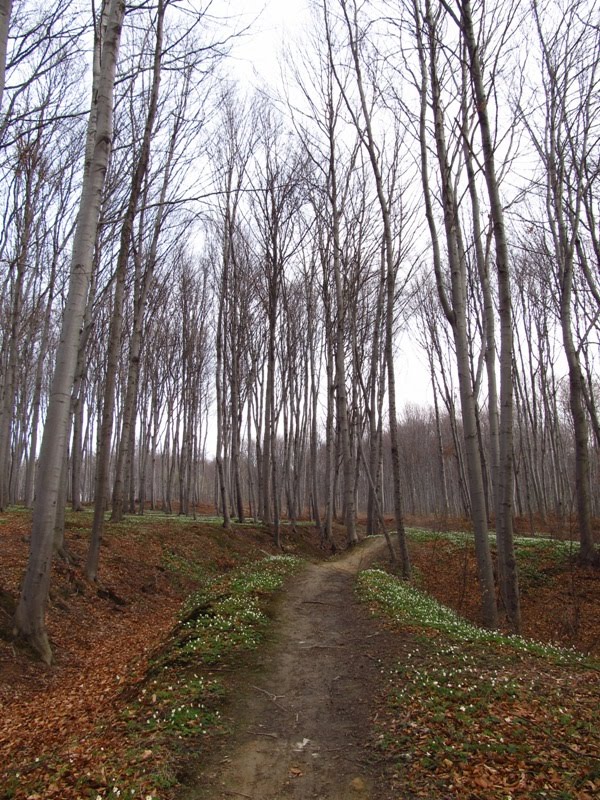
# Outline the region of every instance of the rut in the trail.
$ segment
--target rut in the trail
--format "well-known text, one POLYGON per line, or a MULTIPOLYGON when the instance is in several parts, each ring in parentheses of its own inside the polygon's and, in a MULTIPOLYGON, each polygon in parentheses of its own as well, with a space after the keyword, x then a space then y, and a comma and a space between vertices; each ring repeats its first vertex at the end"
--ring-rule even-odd
POLYGON ((378 655, 384 637, 355 598, 353 588, 355 572, 381 548, 381 542, 373 541, 338 561, 310 566, 290 583, 277 616, 275 642, 266 652, 264 668, 250 678, 232 712, 235 734, 217 764, 210 766, 198 779, 189 798, 219 800, 239 797, 254 800, 278 800, 283 798, 337 800, 360 798, 383 800, 387 796, 382 779, 363 745, 370 725, 372 690, 379 678, 378 655))

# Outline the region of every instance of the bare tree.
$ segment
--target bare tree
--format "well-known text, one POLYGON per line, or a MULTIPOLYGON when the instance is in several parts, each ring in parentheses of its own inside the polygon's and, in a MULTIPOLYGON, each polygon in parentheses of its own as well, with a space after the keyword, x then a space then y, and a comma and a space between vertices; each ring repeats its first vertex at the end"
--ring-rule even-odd
POLYGON ((276 544, 280 545, 279 472, 276 446, 280 399, 276 394, 276 383, 278 322, 281 306, 281 296, 286 266, 297 246, 295 238, 299 207, 301 203, 300 186, 304 167, 302 156, 287 139, 281 120, 277 119, 273 109, 264 107, 259 118, 261 138, 255 159, 256 174, 253 178, 253 215, 257 225, 259 247, 264 270, 262 296, 268 330, 266 348, 266 379, 264 405, 264 427, 262 453, 262 516, 265 523, 273 526, 273 533, 276 544))
POLYGON ((52 654, 45 626, 45 613, 49 587, 54 527, 69 418, 69 402, 74 379, 79 340, 93 260, 93 254, 105 175, 112 142, 113 95, 117 58, 125 8, 123 0, 111 0, 102 7, 101 18, 98 22, 95 46, 92 103, 88 127, 85 167, 78 220, 74 240, 71 276, 68 295, 40 454, 29 558, 15 619, 17 629, 48 664, 52 661, 52 654))
POLYGON ((165 8, 164 0, 158 0, 155 24, 156 32, 152 66, 152 82, 149 90, 148 105, 140 147, 132 177, 128 201, 121 227, 119 248, 115 273, 115 287, 109 337, 107 368, 104 392, 101 428, 97 458, 94 513, 92 531, 86 565, 86 574, 89 580, 97 580, 99 554, 104 522, 108 481, 108 473, 114 420, 115 388, 123 322, 123 310, 125 286, 134 222, 150 160, 151 140, 154 129, 159 97, 163 49, 163 31, 165 8))
POLYGON ((591 187, 586 165, 598 157, 596 125, 598 121, 598 55, 600 43, 597 27, 588 22, 585 3, 577 3, 568 7, 553 3, 551 13, 559 15, 560 25, 550 27, 545 18, 545 10, 535 1, 533 12, 540 52, 543 88, 541 104, 542 118, 523 116, 542 165, 544 187, 547 234, 540 239, 544 263, 555 265, 562 339, 568 367, 570 408, 573 421, 575 446, 575 484, 580 540, 580 559, 586 563, 598 563, 599 556, 594 544, 591 520, 589 428, 585 383, 575 333, 573 314, 577 266, 586 271, 586 244, 594 240, 597 231, 587 232, 584 209, 594 205, 590 201, 591 187))
MULTIPOLYGON (((488 91, 484 83, 483 66, 481 57, 483 20, 477 33, 469 0, 459 0, 459 16, 455 15, 448 5, 444 4, 450 15, 456 22, 465 44, 472 96, 471 103, 476 112, 483 156, 483 173, 487 190, 495 249, 501 343, 500 362, 500 412, 496 510, 496 532, 501 591, 507 615, 514 631, 519 633, 521 625, 518 580, 513 540, 514 488, 513 439, 513 333, 509 257, 503 208, 500 195, 498 174, 489 109, 488 91)), ((470 188, 475 218, 477 207, 472 177, 470 175, 470 188)), ((513 17, 512 9, 509 9, 509 19, 513 17)), ((493 53, 496 60, 499 54, 493 53)))
POLYGON ((12 0, 3 0, 0 3, 0 108, 1 110, 4 91, 7 53, 7 46, 11 13, 12 13, 12 0))
POLYGON ((353 120, 368 154, 375 181, 382 219, 386 271, 385 275, 386 295, 385 336, 385 351, 388 385, 389 423, 393 476, 393 490, 396 528, 403 576, 409 578, 411 572, 410 561, 405 532, 402 505, 399 445, 398 440, 393 338, 394 310, 398 264, 394 252, 393 235, 390 208, 390 198, 386 194, 379 155, 379 151, 375 138, 369 105, 366 96, 358 37, 358 21, 356 4, 353 4, 353 17, 349 16, 346 0, 340 0, 346 26, 359 95, 362 120, 353 113, 353 120))
POLYGON ((417 3, 413 3, 413 18, 420 68, 419 88, 421 107, 419 126, 422 182, 426 214, 431 237, 435 277, 441 304, 445 315, 452 328, 456 352, 472 516, 484 623, 491 627, 497 626, 497 612, 492 564, 488 537, 487 514, 478 440, 476 406, 473 383, 470 372, 466 309, 467 292, 465 255, 461 236, 456 189, 452 176, 452 159, 447 145, 439 70, 440 16, 426 0, 424 15, 417 3), (430 183, 427 129, 427 110, 430 102, 432 107, 436 156, 441 193, 445 234, 450 275, 450 299, 447 294, 442 267, 442 257, 430 183))

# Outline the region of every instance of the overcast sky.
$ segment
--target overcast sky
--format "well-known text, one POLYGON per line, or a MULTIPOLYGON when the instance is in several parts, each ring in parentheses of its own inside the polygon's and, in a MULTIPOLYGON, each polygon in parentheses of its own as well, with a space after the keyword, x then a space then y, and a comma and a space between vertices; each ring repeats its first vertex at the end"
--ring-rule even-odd
MULTIPOLYGON (((309 14, 308 10, 309 0, 244 0, 242 13, 240 17, 241 24, 251 24, 251 31, 234 45, 234 59, 231 68, 232 77, 246 80, 255 85, 266 83, 276 84, 279 79, 278 59, 284 42, 291 42, 305 26, 309 14)), ((236 2, 228 2, 230 13, 241 13, 235 10, 236 2)))
MULTIPOLYGON (((241 39, 234 43, 229 69, 232 78, 253 86, 269 85, 276 89, 281 80, 279 64, 283 44, 292 45, 306 27, 310 18, 309 5, 311 0, 242 0, 224 0, 228 15, 235 15, 238 25, 251 25, 251 30, 241 39), (238 8, 243 5, 243 12, 238 8)), ((398 339, 398 356, 396 360, 396 375, 399 406, 412 402, 422 405, 431 405, 431 385, 424 354, 416 344, 411 332, 406 331, 398 339)))

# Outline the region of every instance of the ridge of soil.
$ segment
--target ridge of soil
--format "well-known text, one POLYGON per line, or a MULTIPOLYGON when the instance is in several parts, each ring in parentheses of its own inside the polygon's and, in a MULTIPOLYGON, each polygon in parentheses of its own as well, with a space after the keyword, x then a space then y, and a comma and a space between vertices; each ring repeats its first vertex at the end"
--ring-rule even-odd
POLYGON ((227 713, 234 728, 231 737, 215 751, 183 795, 181 800, 223 800, 234 797, 268 800, 345 800, 352 796, 381 800, 396 797, 388 783, 385 766, 365 747, 376 708, 371 689, 380 681, 381 657, 396 645, 397 637, 379 627, 354 594, 354 577, 384 551, 385 541, 370 540, 336 560, 308 566, 287 584, 285 595, 279 600, 271 643, 265 647, 249 681, 238 687, 237 695, 227 713))

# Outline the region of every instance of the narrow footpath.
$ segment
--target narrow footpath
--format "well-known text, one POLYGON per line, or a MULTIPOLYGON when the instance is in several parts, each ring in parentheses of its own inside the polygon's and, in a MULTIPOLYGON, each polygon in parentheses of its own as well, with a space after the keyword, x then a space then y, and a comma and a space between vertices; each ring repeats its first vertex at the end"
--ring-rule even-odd
POLYGON ((384 800, 393 796, 386 787, 387 781, 372 751, 365 747, 374 711, 373 695, 381 680, 380 657, 387 651, 386 640, 392 635, 378 628, 354 594, 354 577, 378 556, 385 556, 385 543, 375 538, 337 560, 309 567, 290 582, 276 612, 273 641, 265 647, 259 668, 249 674, 229 712, 234 733, 194 783, 185 800, 229 800, 234 797, 255 800, 347 800, 353 798, 384 800))

